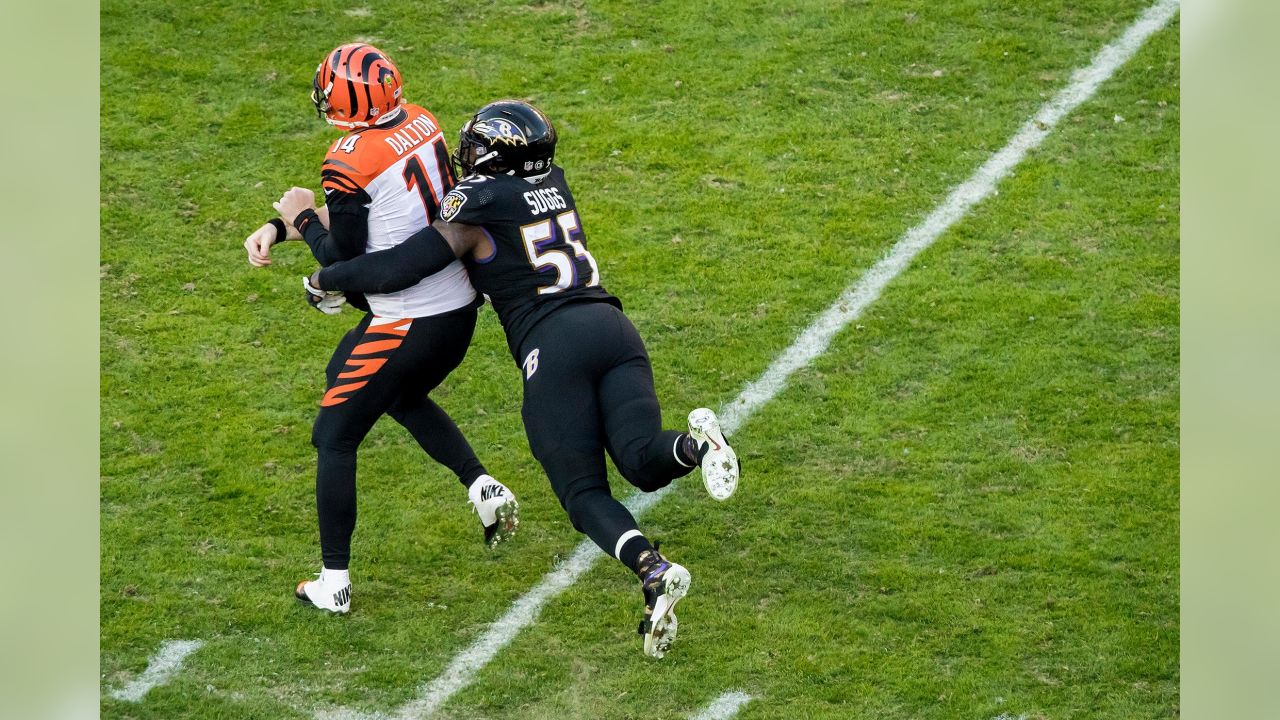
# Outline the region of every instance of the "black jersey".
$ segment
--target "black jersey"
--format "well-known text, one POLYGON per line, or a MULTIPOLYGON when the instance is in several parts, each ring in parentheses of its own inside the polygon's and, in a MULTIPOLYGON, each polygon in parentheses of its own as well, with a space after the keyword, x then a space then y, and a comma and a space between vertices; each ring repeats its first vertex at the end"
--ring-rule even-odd
POLYGON ((481 226, 492 241, 491 253, 483 259, 466 258, 466 265, 474 287, 489 297, 503 325, 511 353, 518 357, 521 342, 533 326, 560 306, 572 302, 607 302, 621 308, 621 302, 602 288, 597 262, 588 250, 580 218, 561 169, 555 166, 538 184, 519 177, 506 175, 473 175, 460 181, 443 199, 440 218, 447 222, 481 226))

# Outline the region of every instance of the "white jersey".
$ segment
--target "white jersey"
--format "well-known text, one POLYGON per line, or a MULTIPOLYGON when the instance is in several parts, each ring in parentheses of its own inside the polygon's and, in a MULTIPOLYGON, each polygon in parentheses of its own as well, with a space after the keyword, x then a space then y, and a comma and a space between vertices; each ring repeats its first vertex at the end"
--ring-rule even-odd
MULTIPOLYGON (((394 247, 437 217, 441 201, 454 184, 443 134, 431 113, 421 107, 405 104, 405 118, 387 127, 376 126, 346 135, 335 143, 325 158, 324 191, 361 192, 367 194, 368 222, 367 253, 394 247)), ((411 318, 436 315, 474 303, 477 297, 461 262, 456 260, 449 266, 406 289, 391 293, 366 295, 371 311, 380 317, 411 318)))

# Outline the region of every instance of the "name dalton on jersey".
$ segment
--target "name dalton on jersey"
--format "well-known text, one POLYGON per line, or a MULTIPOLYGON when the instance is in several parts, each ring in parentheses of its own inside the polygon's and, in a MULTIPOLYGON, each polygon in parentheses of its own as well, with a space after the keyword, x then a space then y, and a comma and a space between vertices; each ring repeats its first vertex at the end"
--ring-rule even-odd
POLYGON ((431 118, 424 114, 417 117, 403 127, 397 129, 383 139, 395 152, 399 156, 429 139, 440 131, 439 127, 433 122, 431 118))

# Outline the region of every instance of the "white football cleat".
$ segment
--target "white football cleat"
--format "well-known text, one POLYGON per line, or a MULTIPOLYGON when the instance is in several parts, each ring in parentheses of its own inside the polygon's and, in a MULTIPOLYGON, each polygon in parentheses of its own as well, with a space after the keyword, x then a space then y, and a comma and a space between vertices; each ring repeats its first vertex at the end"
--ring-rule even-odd
POLYGON ((642 589, 645 600, 644 616, 637 631, 644 637, 644 653, 650 657, 663 658, 677 636, 678 621, 674 611, 676 604, 687 595, 691 579, 689 571, 681 565, 669 562, 659 554, 655 545, 655 562, 642 581, 642 589))
POLYGON ((697 408, 688 415, 689 433, 697 444, 704 484, 709 494, 718 501, 727 500, 736 490, 740 474, 739 465, 736 454, 727 442, 720 428, 718 420, 714 412, 707 408, 697 408))
POLYGON ((340 574, 344 577, 338 578, 339 571, 321 569, 315 580, 299 582, 295 590, 295 597, 300 601, 329 612, 344 614, 350 612, 351 594, 351 586, 345 571, 340 574))
POLYGON ((478 477, 469 488, 469 498, 484 528, 484 538, 486 546, 491 549, 513 537, 519 526, 519 505, 512 491, 493 477, 486 474, 478 477))

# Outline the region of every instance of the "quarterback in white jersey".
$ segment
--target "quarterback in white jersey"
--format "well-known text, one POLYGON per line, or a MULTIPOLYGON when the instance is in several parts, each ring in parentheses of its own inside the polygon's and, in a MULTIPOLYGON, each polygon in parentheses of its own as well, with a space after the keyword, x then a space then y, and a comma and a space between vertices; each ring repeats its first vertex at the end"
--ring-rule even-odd
MULTIPOLYGON (((335 242, 334 252, 351 255, 391 248, 438 217, 440 202, 454 184, 443 134, 431 113, 417 105, 403 104, 385 124, 350 133, 337 140, 327 153, 322 169, 322 182, 330 219, 330 235, 339 235, 345 248, 335 242), (363 229, 364 243, 359 245, 363 229)), ((386 317, 422 317, 446 312, 475 302, 476 296, 460 260, 412 287, 392 293, 366 295, 369 306, 376 315, 386 317)))
MULTIPOLYGON (((510 490, 488 475, 453 420, 427 396, 465 357, 481 301, 459 261, 409 287, 391 293, 347 296, 349 304, 369 311, 339 344, 326 368, 327 383, 311 438, 318 454, 316 489, 323 567, 316 579, 296 584, 297 599, 328 612, 348 613, 351 603, 349 564, 356 513, 356 450, 377 419, 387 413, 405 427, 433 459, 453 471, 468 491, 490 547, 512 536, 518 524, 518 505, 510 490)), ((263 226, 245 241, 251 265, 270 265, 270 247, 286 237, 303 239, 323 267, 367 253, 394 247, 438 217, 441 200, 454 184, 446 143, 436 119, 424 108, 403 102, 401 76, 386 54, 368 44, 354 43, 337 47, 322 60, 314 76, 312 99, 320 116, 348 132, 331 145, 321 169, 325 209, 317 212, 312 191, 293 187, 274 205, 282 218, 263 226)), ((311 305, 330 315, 340 311, 342 298, 306 288, 311 305)))

